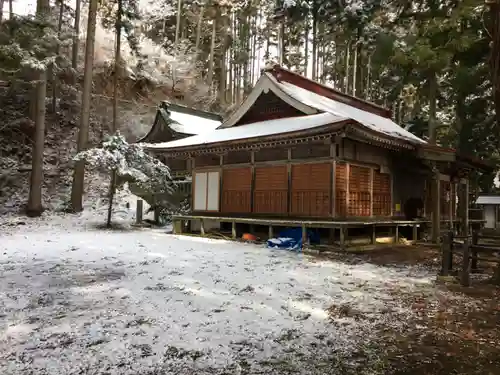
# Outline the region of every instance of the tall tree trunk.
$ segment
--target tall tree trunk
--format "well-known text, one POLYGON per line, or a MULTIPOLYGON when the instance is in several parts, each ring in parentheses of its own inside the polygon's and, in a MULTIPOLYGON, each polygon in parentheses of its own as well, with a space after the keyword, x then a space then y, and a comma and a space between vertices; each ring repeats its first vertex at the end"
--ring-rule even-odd
POLYGON ((14 17, 13 6, 13 0, 9 0, 9 18, 11 21, 14 17))
POLYGON ((178 0, 177 3, 177 14, 176 23, 175 38, 174 42, 175 48, 176 53, 178 49, 181 23, 182 1, 183 0, 178 0))
POLYGON ((196 45, 195 49, 197 54, 199 52, 199 48, 201 37, 201 32, 203 21, 204 13, 205 9, 204 5, 201 5, 200 12, 198 17, 196 33, 196 45))
POLYGON ((304 72, 304 76, 308 76, 309 53, 309 13, 307 13, 305 21, 304 40, 304 68, 303 66, 304 72))
MULTIPOLYGON (((112 135, 116 134, 118 127, 118 94, 121 54, 120 55, 121 47, 121 36, 122 22, 123 4, 122 0, 118 0, 118 7, 116 16, 115 31, 115 39, 116 37, 115 46, 114 66, 113 87, 113 115, 111 133, 112 135)), ((116 189, 117 176, 116 171, 112 171, 109 191, 108 208, 106 225, 109 229, 111 227, 111 223, 113 203, 116 189)))
POLYGON ((490 22, 489 33, 492 39, 490 43, 491 49, 491 53, 489 61, 490 63, 491 80, 493 88, 493 94, 495 110, 495 115, 497 124, 500 124, 500 1, 498 0, 485 2, 490 6, 490 22))
POLYGON ((43 158, 45 135, 45 102, 47 87, 47 74, 45 70, 39 72, 36 92, 37 94, 35 129, 35 138, 32 153, 32 166, 30 182, 30 187, 28 203, 26 212, 28 216, 34 217, 41 215, 43 211, 42 200, 43 170, 43 158))
POLYGON ((210 55, 209 64, 208 77, 207 79, 209 84, 211 88, 213 83, 214 69, 214 63, 215 59, 214 54, 215 54, 216 36, 216 30, 217 24, 216 17, 214 17, 212 23, 212 31, 211 40, 210 55))
POLYGON ((344 92, 347 93, 349 92, 349 85, 350 79, 349 81, 350 69, 350 42, 347 42, 346 46, 345 59, 346 59, 345 64, 345 70, 346 72, 345 77, 344 88, 344 92))
POLYGON ((234 82, 233 78, 234 66, 234 54, 232 46, 232 43, 234 43, 235 34, 232 21, 234 16, 235 15, 231 14, 230 22, 231 36, 231 45, 228 50, 228 81, 226 85, 227 92, 226 101, 231 104, 235 103, 234 102, 234 86, 233 82, 234 82))
POLYGON ((255 68, 256 63, 257 47, 257 34, 256 30, 257 26, 257 16, 251 16, 251 35, 249 38, 252 53, 251 53, 250 76, 250 85, 253 86, 255 82, 255 77, 256 73, 255 68))
POLYGON ((353 67, 353 71, 352 78, 353 76, 352 83, 352 95, 355 96, 357 95, 357 91, 358 62, 358 41, 356 41, 354 48, 354 56, 353 67))
MULTIPOLYGON (((92 85, 93 67, 95 42, 96 22, 97 16, 98 0, 90 0, 88 18, 85 58, 85 66, 82 99, 81 122, 78 137, 77 151, 80 152, 87 148, 89 127, 92 85)), ((77 161, 75 167, 71 195, 71 204, 72 208, 75 212, 79 212, 83 210, 83 204, 82 200, 83 196, 85 167, 84 161, 77 161)))
MULTIPOLYGON (((43 213, 42 196, 43 174, 43 164, 44 160, 43 156, 45 136, 45 103, 47 88, 47 72, 45 67, 44 70, 38 71, 34 75, 37 79, 36 83, 35 98, 35 106, 36 112, 34 117, 35 127, 35 138, 32 151, 32 167, 30 179, 30 188, 26 212, 28 216, 39 216, 43 213)), ((50 5, 48 0, 38 0, 37 5, 37 12, 36 16, 44 22, 47 21, 50 10, 50 5)))
POLYGON ((0 23, 3 22, 3 14, 4 0, 0 0, 0 23))
POLYGON ((317 13, 313 11, 312 30, 312 80, 316 80, 317 78, 317 43, 318 39, 317 38, 317 13))
POLYGON ((226 80, 227 70, 226 72, 227 66, 226 60, 227 52, 226 46, 224 43, 223 50, 221 56, 219 80, 218 81, 219 85, 218 92, 218 96, 219 102, 221 107, 224 107, 226 102, 226 80))
POLYGON ((76 71, 78 64, 79 41, 80 26, 81 10, 81 0, 76 0, 75 7, 74 31, 74 32, 72 48, 72 68, 76 71))
POLYGON ((372 99, 371 90, 371 53, 368 54, 367 74, 366 85, 365 92, 365 96, 367 100, 371 100, 372 99))
POLYGON ((429 109, 428 130, 429 144, 436 145, 437 131, 436 117, 437 105, 438 85, 436 73, 432 71, 429 77, 429 109))
MULTIPOLYGON (((52 112, 55 113, 57 109, 57 83, 56 76, 57 76, 55 67, 53 65, 52 68, 51 76, 52 80, 52 112)), ((64 0, 59 0, 59 5, 58 28, 58 39, 62 38, 61 37, 62 24, 63 20, 64 6, 64 0)), ((60 52, 60 47, 61 46, 57 45, 56 52, 58 56, 60 52)))

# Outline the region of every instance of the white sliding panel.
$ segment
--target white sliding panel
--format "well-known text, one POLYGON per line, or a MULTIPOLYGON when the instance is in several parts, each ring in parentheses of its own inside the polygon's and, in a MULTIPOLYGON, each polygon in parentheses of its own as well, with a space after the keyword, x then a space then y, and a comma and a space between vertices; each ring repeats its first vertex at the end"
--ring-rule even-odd
POLYGON ((193 211, 205 211, 207 208, 207 173, 200 173, 196 172, 194 175, 194 197, 193 211))
POLYGON ((209 172, 207 180, 208 180, 207 199, 207 211, 219 211, 219 197, 220 175, 218 171, 213 172, 209 172))

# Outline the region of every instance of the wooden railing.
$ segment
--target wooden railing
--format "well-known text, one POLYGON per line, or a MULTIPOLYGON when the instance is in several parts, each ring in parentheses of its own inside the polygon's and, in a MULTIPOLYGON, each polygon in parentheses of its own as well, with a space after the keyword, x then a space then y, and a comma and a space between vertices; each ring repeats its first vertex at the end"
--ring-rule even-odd
POLYGON ((500 285, 500 235, 495 233, 479 232, 473 232, 471 236, 455 236, 453 232, 449 231, 443 236, 441 248, 442 258, 440 275, 445 276, 453 275, 453 257, 454 253, 462 255, 462 265, 460 275, 460 281, 463 286, 470 286, 471 283, 470 278, 471 273, 479 272, 478 261, 482 261, 496 263, 495 271, 492 280, 495 284, 500 285))

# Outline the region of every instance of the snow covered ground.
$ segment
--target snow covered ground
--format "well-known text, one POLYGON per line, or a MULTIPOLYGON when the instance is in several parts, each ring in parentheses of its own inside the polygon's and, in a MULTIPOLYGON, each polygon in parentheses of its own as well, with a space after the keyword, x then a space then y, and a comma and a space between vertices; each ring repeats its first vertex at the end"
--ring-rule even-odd
POLYGON ((431 275, 422 270, 387 268, 366 264, 353 265, 312 258, 299 254, 267 249, 261 246, 195 237, 170 235, 159 229, 145 229, 105 231, 95 229, 80 217, 60 216, 16 226, 0 226, 0 374, 231 374, 284 373, 319 374, 330 373, 339 361, 352 361, 358 347, 375 339, 380 329, 402 330, 412 322, 412 313, 395 295, 394 290, 410 293, 435 293, 431 275))

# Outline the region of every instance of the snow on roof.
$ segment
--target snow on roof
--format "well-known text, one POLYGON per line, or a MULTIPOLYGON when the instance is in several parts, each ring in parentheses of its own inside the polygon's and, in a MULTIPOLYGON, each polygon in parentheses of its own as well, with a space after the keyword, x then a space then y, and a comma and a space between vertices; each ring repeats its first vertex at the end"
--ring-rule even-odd
POLYGON ((314 128, 345 120, 345 118, 329 113, 322 113, 313 115, 290 118, 284 118, 253 123, 236 127, 224 128, 174 141, 162 143, 150 144, 145 146, 149 149, 163 149, 215 143, 233 140, 252 138, 292 132, 314 128))
POLYGON ((195 115, 188 114, 176 111, 173 109, 169 109, 168 112, 170 119, 175 121, 169 125, 171 129, 179 133, 194 135, 202 134, 213 131, 219 126, 221 125, 221 121, 214 120, 199 116, 195 115))
POLYGON ((348 105, 323 96, 292 84, 288 82, 283 81, 277 83, 281 89, 294 98, 304 104, 322 111, 328 112, 346 119, 351 119, 371 129, 391 136, 408 140, 415 143, 426 143, 425 141, 414 135, 389 119, 348 105))
POLYGON ((483 196, 479 196, 476 201, 476 204, 491 205, 500 205, 500 196, 490 195, 487 195, 483 196))

